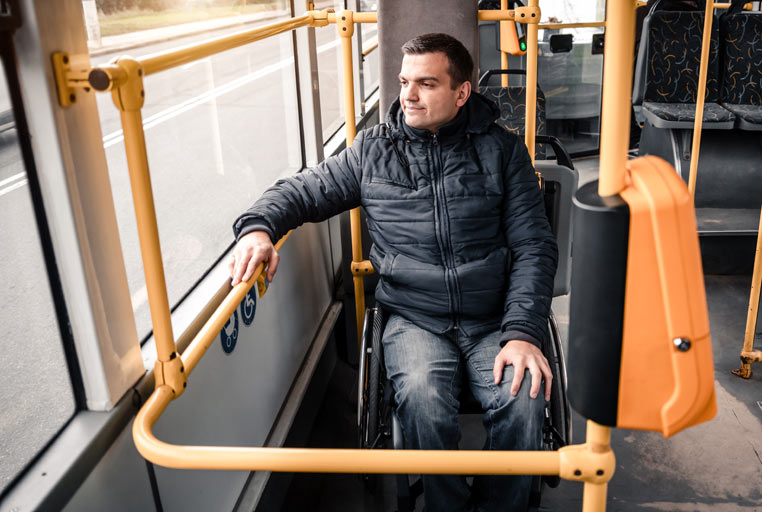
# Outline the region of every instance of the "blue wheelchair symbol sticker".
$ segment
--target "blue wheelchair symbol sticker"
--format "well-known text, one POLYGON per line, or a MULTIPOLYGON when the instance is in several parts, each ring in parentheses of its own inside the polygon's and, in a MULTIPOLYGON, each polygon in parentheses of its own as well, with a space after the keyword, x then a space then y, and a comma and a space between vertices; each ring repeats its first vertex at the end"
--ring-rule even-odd
POLYGON ((248 326, 252 324, 255 316, 257 303, 257 296, 255 288, 253 286, 249 291, 240 305, 240 309, 241 317, 245 325, 248 326))
POLYGON ((220 333, 220 339, 223 351, 228 354, 232 353, 237 342, 239 330, 238 312, 235 310, 233 315, 226 323, 220 333))

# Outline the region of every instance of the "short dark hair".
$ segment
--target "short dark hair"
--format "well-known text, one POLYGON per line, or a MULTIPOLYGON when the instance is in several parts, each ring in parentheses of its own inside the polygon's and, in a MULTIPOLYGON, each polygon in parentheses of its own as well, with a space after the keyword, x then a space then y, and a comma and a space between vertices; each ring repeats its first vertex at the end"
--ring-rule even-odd
POLYGON ((405 55, 416 55, 430 53, 441 52, 445 54, 450 63, 448 70, 451 80, 451 87, 454 89, 459 85, 471 79, 473 68, 473 61, 471 55, 461 42, 448 34, 440 33, 431 33, 418 36, 410 40, 403 45, 401 49, 405 55))

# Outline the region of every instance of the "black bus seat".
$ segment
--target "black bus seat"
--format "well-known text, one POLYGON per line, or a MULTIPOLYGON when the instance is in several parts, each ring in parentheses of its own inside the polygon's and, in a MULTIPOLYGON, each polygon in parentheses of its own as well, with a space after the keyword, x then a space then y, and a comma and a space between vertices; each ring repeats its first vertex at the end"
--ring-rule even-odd
POLYGON ((762 12, 742 12, 743 3, 736 2, 720 18, 721 58, 722 81, 720 91, 720 96, 723 107, 732 112, 736 117, 736 128, 749 131, 762 131, 762 59, 758 47, 762 30, 762 12))
MULTIPOLYGON (((694 201, 704 269, 707 273, 734 274, 750 272, 753 260, 762 185, 758 177, 758 164, 762 159, 762 148, 758 140, 759 121, 762 115, 758 72, 762 61, 754 45, 759 33, 761 17, 757 14, 738 13, 742 5, 735 5, 717 22, 713 22, 700 152, 694 201), (727 154, 733 154, 733 165, 728 167, 727 154)), ((685 182, 689 181, 695 111, 704 17, 703 11, 662 11, 658 1, 652 7, 644 21, 633 87, 633 105, 641 105, 644 123, 639 146, 639 156, 656 155, 669 162, 685 182)))
MULTIPOLYGON (((520 69, 500 70, 487 70, 479 80, 479 92, 496 103, 500 111, 500 116, 498 123, 508 130, 522 137, 524 133, 526 109, 526 86, 511 86, 505 87, 487 84, 492 76, 505 74, 514 75, 525 75, 525 70, 520 69)), ((536 127, 536 135, 544 135, 546 131, 545 96, 538 84, 537 89, 536 127)), ((536 159, 541 160, 546 158, 545 146, 539 142, 536 146, 536 159)))
POLYGON ((554 284, 554 297, 568 294, 570 289, 571 271, 572 223, 572 209, 573 197, 578 185, 579 175, 573 164, 569 155, 558 139, 554 137, 538 135, 536 140, 552 149, 555 155, 555 163, 551 160, 535 161, 535 167, 542 177, 542 182, 546 213, 557 242, 559 258, 554 284))
MULTIPOLYGON (((664 129, 691 129, 695 120, 697 86, 700 68, 704 13, 697 11, 660 11, 658 1, 644 19, 639 49, 636 62, 632 99, 633 105, 642 106, 641 113, 652 126, 664 129)), ((719 32, 717 23, 713 21, 708 64, 704 113, 704 129, 733 129, 736 115, 719 105, 719 32)))
MULTIPOLYGON (((692 129, 695 123, 696 103, 671 103, 643 102, 641 113, 654 127, 665 129, 692 129)), ((703 115, 703 129, 733 129, 736 115, 731 111, 716 103, 705 103, 703 115)))

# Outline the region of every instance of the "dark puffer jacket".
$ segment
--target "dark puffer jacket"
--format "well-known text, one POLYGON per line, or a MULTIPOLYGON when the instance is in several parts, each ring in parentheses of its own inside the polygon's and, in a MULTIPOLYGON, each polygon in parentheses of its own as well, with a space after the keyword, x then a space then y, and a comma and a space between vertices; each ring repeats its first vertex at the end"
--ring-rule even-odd
POLYGON ((545 336, 557 259, 557 247, 544 212, 543 201, 529 155, 522 141, 494 123, 499 113, 494 104, 475 92, 453 121, 441 127, 437 134, 407 126, 398 99, 390 108, 386 123, 359 132, 352 147, 312 168, 277 182, 245 213, 238 218, 233 227, 238 238, 254 230, 265 230, 274 241, 304 222, 320 222, 342 211, 361 205, 365 209, 372 241, 370 259, 380 278, 375 297, 383 306, 432 332, 442 333, 457 327, 472 336, 502 327, 504 340, 520 338, 538 345, 545 336))

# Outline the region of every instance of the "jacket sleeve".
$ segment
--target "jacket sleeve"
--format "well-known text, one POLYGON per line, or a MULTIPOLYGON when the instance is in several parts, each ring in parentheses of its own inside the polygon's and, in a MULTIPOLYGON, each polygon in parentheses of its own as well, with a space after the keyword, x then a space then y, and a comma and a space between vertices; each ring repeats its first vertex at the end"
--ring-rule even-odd
POLYGON ((547 334, 547 322, 552 298, 558 255, 557 244, 546 216, 543 198, 531 160, 524 144, 516 136, 511 136, 504 151, 507 163, 504 169, 505 189, 503 203, 502 224, 510 255, 508 262, 508 285, 505 298, 502 325, 501 345, 512 339, 519 339, 533 343, 540 348, 547 334))
POLYGON ((253 231, 258 230, 267 232, 274 243, 289 231, 307 222, 320 222, 343 211, 359 206, 361 201, 361 176, 363 135, 361 131, 355 140, 353 145, 334 157, 329 157, 317 166, 278 181, 264 192, 254 205, 236 219, 233 225, 236 240, 253 231))

